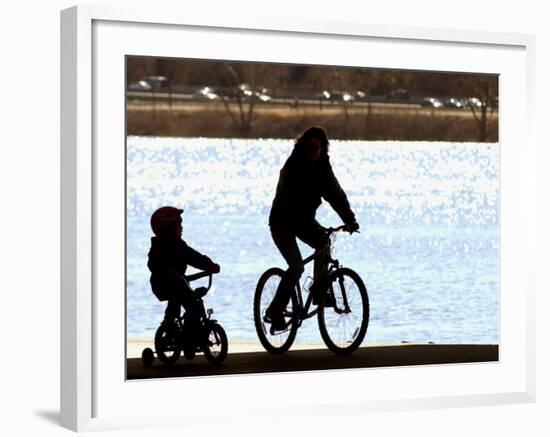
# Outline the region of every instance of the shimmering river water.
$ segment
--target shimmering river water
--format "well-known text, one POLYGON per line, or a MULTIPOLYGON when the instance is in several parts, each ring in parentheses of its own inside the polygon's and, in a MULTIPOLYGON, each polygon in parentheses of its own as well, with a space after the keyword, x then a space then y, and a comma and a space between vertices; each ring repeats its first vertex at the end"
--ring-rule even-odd
MULTIPOLYGON (((367 284, 372 314, 365 343, 433 342, 440 343, 498 343, 499 333, 499 144, 331 141, 330 156, 334 171, 348 197, 361 226, 361 233, 337 238, 334 253, 341 263, 357 271, 367 284)), ((189 245, 221 264, 222 272, 214 277, 214 287, 205 300, 227 332, 230 339, 255 340, 256 336, 252 319, 252 299, 257 280, 263 271, 274 265, 285 267, 284 261, 271 241, 267 220, 280 168, 293 148, 291 140, 180 139, 128 137, 127 145, 127 337, 152 337, 163 315, 164 303, 158 302, 150 290, 148 269, 146 265, 151 235, 148 218, 157 207, 168 204, 183 207, 183 237, 189 245)), ((301 328, 297 341, 321 342, 316 319, 309 319, 301 328)), ((340 224, 339 219, 326 203, 318 211, 318 221, 327 226, 340 224)), ((304 257, 312 251, 301 245, 304 257)))

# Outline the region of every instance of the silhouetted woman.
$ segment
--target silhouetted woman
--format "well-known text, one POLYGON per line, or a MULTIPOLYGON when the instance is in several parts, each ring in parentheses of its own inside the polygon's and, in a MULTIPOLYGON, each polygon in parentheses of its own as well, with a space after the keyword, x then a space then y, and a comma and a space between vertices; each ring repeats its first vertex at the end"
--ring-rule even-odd
MULTIPOLYGON (((289 302, 292 288, 300 278, 304 270, 302 257, 297 244, 296 237, 316 250, 325 247, 327 240, 324 230, 315 219, 316 211, 324 198, 330 204, 346 225, 346 230, 350 232, 357 231, 359 228, 346 196, 334 174, 330 163, 328 153, 329 143, 325 130, 320 127, 311 127, 295 140, 294 149, 281 170, 269 218, 269 224, 273 240, 287 263, 288 267, 279 285, 275 296, 267 311, 266 315, 274 330, 283 330, 285 326, 283 311, 289 302)), ((314 263, 314 282, 311 290, 316 298, 313 303, 317 303, 326 283, 327 259, 317 257, 314 263)))

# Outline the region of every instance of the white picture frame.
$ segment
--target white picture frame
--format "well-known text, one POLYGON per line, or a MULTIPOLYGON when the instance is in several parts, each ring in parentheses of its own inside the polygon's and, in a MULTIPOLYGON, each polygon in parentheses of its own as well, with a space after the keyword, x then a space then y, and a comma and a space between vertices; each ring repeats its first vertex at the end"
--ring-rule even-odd
MULTIPOLYGON (((533 130, 535 39, 532 35, 335 22, 318 22, 300 18, 243 17, 229 20, 220 16, 190 16, 183 11, 131 10, 107 7, 77 6, 61 12, 61 328, 61 425, 77 431, 164 425, 192 425, 213 419, 193 406, 189 400, 168 411, 132 409, 131 400, 184 389, 202 399, 200 392, 216 390, 219 395, 212 408, 219 412, 216 421, 236 421, 253 411, 257 421, 278 415, 320 415, 425 408, 531 402, 535 400, 534 276, 535 218, 527 212, 535 210, 535 145, 533 130), (427 366, 393 369, 373 369, 301 374, 237 376, 139 382, 127 382, 119 378, 125 357, 117 352, 124 348, 118 333, 121 303, 114 293, 98 300, 98 294, 109 287, 116 290, 120 285, 118 272, 109 272, 105 265, 119 262, 120 249, 105 252, 105 241, 121 241, 120 182, 116 175, 124 169, 116 146, 98 153, 97 145, 112 140, 115 145, 125 129, 120 117, 125 108, 114 106, 113 113, 107 114, 103 92, 123 101, 123 79, 108 62, 119 65, 121 53, 181 56, 171 42, 173 31, 196 36, 192 49, 195 56, 208 48, 203 39, 209 35, 240 38, 252 36, 278 40, 281 47, 300 40, 369 43, 384 43, 386 48, 402 45, 399 57, 390 64, 397 68, 419 68, 418 62, 405 47, 441 52, 441 58, 426 62, 423 66, 458 71, 476 61, 488 71, 503 74, 500 114, 500 142, 504 151, 501 163, 502 218, 501 287, 515 291, 502 294, 500 361, 490 367, 482 365, 427 366), (283 383, 302 386, 308 395, 289 403, 278 389, 283 383), (335 380, 369 388, 344 395, 335 389, 335 380), (445 61, 445 50, 452 46, 464 53, 456 59, 445 61), (252 396, 265 388, 273 390, 271 399, 252 396), (229 394, 239 391, 240 397, 228 408, 229 394), (117 211, 113 217, 104 215, 108 206, 117 211), (472 376, 473 383, 460 383, 465 376, 472 376), (517 227, 524 230, 521 236, 512 234, 517 227), (389 389, 386 382, 392 380, 397 388, 389 389), (126 52, 128 43, 135 44, 131 53, 126 52), (106 154, 113 152, 112 159, 106 162, 106 154), (413 379, 421 385, 404 383, 413 379), (519 80, 508 84, 507 77, 519 80), (487 50, 495 55, 487 60, 487 50), (116 79, 111 83, 108 78, 111 73, 116 79), (472 53, 472 60, 464 61, 472 53)), ((241 56, 233 45, 235 59, 241 56)))

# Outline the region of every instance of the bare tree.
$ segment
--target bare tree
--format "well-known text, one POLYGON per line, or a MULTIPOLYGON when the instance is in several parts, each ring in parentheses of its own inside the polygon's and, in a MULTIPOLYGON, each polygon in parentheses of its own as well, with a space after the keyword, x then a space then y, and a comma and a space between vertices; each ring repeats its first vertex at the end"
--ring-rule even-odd
POLYGON ((355 75, 353 82, 356 84, 357 90, 363 94, 361 98, 367 103, 367 106, 364 121, 364 130, 366 135, 369 131, 372 117, 372 98, 374 90, 380 86, 379 84, 384 78, 381 70, 359 68, 354 71, 355 75))
POLYGON ((348 107, 352 101, 350 100, 344 100, 343 96, 349 86, 349 85, 353 83, 350 76, 351 70, 349 69, 339 69, 332 67, 331 70, 331 75, 334 83, 338 89, 337 90, 341 99, 338 103, 341 107, 343 111, 346 120, 349 124, 350 118, 348 107))
POLYGON ((255 107, 258 102, 257 92, 260 84, 259 80, 264 77, 269 71, 269 65, 253 63, 247 64, 242 64, 224 63, 222 67, 222 71, 233 92, 229 95, 220 95, 221 99, 227 114, 238 128, 240 135, 246 138, 250 136, 253 124, 254 112, 255 107))
POLYGON ((483 142, 488 141, 490 125, 490 119, 496 109, 496 103, 498 95, 498 78, 494 75, 469 75, 461 78, 458 82, 461 88, 462 94, 477 124, 478 130, 478 138, 479 142, 483 142))

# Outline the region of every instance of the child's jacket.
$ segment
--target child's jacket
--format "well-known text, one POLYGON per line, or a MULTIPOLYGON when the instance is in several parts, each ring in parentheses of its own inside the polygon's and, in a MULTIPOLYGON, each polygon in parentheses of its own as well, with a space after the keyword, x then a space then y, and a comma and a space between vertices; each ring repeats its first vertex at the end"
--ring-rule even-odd
POLYGON ((184 241, 180 239, 167 241, 152 236, 147 266, 151 272, 151 276, 150 281, 153 292, 158 299, 162 301, 168 300, 174 292, 183 292, 182 287, 188 287, 186 283, 183 279, 177 277, 184 275, 188 265, 201 270, 210 270, 213 263, 209 257, 201 254, 187 245, 184 241))

